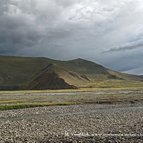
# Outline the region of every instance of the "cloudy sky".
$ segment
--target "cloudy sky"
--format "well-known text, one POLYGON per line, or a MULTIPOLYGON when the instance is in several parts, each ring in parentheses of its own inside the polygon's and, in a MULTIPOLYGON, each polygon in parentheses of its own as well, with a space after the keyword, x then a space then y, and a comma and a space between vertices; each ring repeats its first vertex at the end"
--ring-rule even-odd
POLYGON ((57 59, 64 60, 78 58, 83 58, 94 61, 112 69, 135 74, 143 74, 143 0, 0 0, 0 55, 9 55, 32 56, 41 56, 57 59))

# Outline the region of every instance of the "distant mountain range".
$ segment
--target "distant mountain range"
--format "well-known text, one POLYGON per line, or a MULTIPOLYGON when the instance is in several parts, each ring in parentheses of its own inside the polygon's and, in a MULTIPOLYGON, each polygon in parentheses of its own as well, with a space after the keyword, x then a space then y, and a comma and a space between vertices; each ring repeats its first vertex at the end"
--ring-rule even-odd
POLYGON ((72 89, 76 88, 87 87, 93 85, 90 83, 95 83, 99 81, 113 80, 138 81, 143 81, 143 76, 131 75, 118 72, 111 70, 93 62, 82 59, 78 59, 67 61, 62 61, 54 60, 46 58, 24 57, 1 56, 0 56, 0 89, 3 90, 7 90, 28 89, 40 90, 49 89, 72 89))

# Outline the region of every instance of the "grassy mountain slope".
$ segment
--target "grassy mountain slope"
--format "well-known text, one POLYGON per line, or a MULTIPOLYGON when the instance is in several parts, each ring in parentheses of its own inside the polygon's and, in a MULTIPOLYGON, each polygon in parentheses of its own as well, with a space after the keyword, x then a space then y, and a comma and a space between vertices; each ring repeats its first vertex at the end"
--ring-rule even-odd
POLYGON ((77 59, 68 61, 59 61, 46 58, 40 58, 20 57, 0 56, 0 89, 63 89, 81 87, 85 87, 94 85, 95 86, 100 81, 132 81, 142 81, 143 79, 141 76, 137 76, 133 75, 125 74, 113 71, 106 68, 93 62, 81 59, 77 59))

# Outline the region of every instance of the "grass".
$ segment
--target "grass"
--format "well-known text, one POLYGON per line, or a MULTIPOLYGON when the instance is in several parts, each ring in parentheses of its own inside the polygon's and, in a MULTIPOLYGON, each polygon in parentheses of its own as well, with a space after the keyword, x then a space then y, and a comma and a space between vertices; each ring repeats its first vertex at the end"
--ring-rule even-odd
POLYGON ((112 89, 117 88, 121 89, 119 88, 127 88, 125 89, 132 88, 137 88, 141 87, 139 88, 143 87, 143 82, 136 81, 124 80, 103 80, 105 81, 100 81, 92 83, 90 83, 86 84, 87 87, 94 88, 102 88, 100 89, 105 88, 111 89, 110 88, 112 89))
POLYGON ((77 103, 71 102, 66 102, 68 103, 65 102, 63 103, 43 103, 39 104, 41 103, 37 104, 39 103, 35 104, 37 103, 30 104, 32 103, 23 104, 19 104, 5 105, 0 105, 0 109, 1 111, 6 110, 13 110, 16 109, 14 110, 19 109, 31 108, 38 107, 53 106, 63 106, 72 105, 76 105, 80 103, 75 102, 77 103))
POLYGON ((143 88, 139 87, 135 87, 133 88, 100 88, 88 89, 72 90, 46 91, 48 90, 42 91, 0 91, 0 110, 23 109, 22 108, 42 107, 47 106, 63 106, 79 104, 108 104, 119 103, 123 102, 123 103, 127 102, 129 103, 142 102, 143 100, 143 88), (95 93, 97 94, 92 94, 95 93))

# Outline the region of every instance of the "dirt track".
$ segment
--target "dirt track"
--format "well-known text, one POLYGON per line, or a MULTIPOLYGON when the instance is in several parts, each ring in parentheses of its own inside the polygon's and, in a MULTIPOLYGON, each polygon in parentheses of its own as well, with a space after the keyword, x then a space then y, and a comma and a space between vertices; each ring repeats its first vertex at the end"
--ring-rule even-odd
POLYGON ((140 134, 143 134, 143 105, 138 103, 139 104, 127 104, 105 105, 94 105, 96 104, 88 105, 80 105, 49 107, 36 108, 16 110, 6 111, 0 111, 0 143, 4 142, 8 142, 12 143, 14 142, 19 143, 32 142, 30 143, 37 142, 56 142, 86 142, 84 143, 93 142, 99 142, 103 143, 108 142, 134 142, 143 142, 143 136, 140 134))

